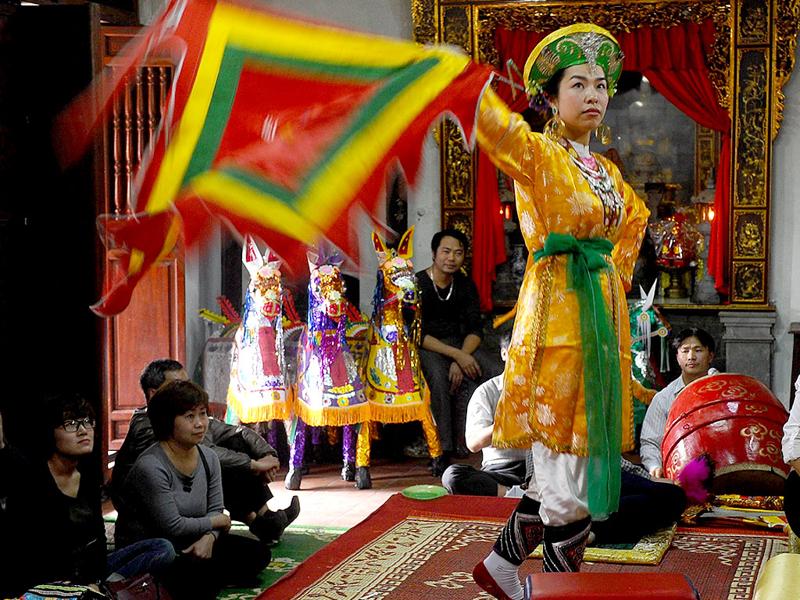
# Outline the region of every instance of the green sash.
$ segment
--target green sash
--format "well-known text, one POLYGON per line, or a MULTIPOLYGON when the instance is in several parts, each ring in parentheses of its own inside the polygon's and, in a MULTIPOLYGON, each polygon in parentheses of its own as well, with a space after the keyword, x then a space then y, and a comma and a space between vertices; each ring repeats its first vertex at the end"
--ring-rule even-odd
POLYGON ((593 518, 602 519, 618 509, 621 483, 620 464, 621 440, 621 388, 618 338, 604 301, 598 272, 610 268, 604 257, 611 254, 614 244, 603 238, 578 239, 568 234, 549 233, 543 249, 534 253, 535 261, 547 256, 567 254, 567 287, 575 292, 578 298, 580 327, 583 355, 583 370, 588 442, 588 505, 593 518))

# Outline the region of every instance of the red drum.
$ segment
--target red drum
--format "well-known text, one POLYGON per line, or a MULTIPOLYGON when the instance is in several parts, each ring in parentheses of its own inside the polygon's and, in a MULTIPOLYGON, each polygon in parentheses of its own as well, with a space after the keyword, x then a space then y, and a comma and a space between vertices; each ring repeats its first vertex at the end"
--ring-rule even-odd
POLYGON ((781 443, 784 425, 788 418, 788 412, 768 388, 754 378, 742 374, 722 373, 701 378, 686 386, 677 396, 671 408, 662 445, 662 458, 666 477, 674 479, 688 462, 706 452, 715 460, 716 472, 713 487, 714 493, 733 493, 747 495, 783 495, 783 482, 790 470, 782 460, 781 443))

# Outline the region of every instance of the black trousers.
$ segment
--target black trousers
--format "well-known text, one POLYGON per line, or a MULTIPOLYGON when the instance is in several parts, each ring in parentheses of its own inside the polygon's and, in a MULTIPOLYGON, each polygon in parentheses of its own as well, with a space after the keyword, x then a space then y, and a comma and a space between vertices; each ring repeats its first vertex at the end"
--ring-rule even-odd
MULTIPOLYGON (((419 348, 420 362, 425 379, 430 389, 431 409, 438 430, 443 451, 452 452, 458 444, 463 442, 465 433, 467 404, 478 385, 502 371, 502 366, 498 367, 498 361, 490 356, 484 349, 479 347, 473 354, 481 369, 482 375, 477 381, 464 376, 462 383, 454 393, 450 393, 449 370, 453 361, 445 355, 419 348)), ((463 341, 449 338, 441 341, 449 345, 460 348, 463 341)))
POLYGON ((470 465, 464 464, 454 464, 449 466, 442 476, 442 484, 450 494, 485 496, 496 496, 498 484, 508 487, 521 484, 525 481, 526 469, 525 461, 511 461, 499 466, 491 466, 486 469, 476 469, 470 465))
POLYGON ((592 522, 592 530, 596 536, 596 543, 613 544, 635 543, 643 536, 669 525, 678 519, 686 507, 686 496, 682 489, 675 484, 653 481, 647 478, 623 471, 622 476, 621 495, 619 509, 606 520, 592 522))
POLYGON ((800 533, 800 476, 792 469, 785 482, 784 497, 784 511, 791 529, 796 535, 800 533))
MULTIPOLYGON (((247 468, 233 468, 222 466, 222 477, 223 493, 225 508, 230 512, 232 520, 243 521, 244 516, 252 512, 258 512, 273 495, 262 477, 247 468)), ((226 440, 223 447, 249 455, 249 449, 240 436, 233 436, 230 440, 226 440)))
POLYGON ((258 575, 271 561, 271 551, 256 539, 235 534, 223 535, 215 542, 212 557, 207 560, 201 560, 181 553, 162 579, 174 600, 214 600, 222 588, 227 585, 233 585, 239 587, 252 587, 258 583, 258 575))
POLYGON ((264 480, 252 471, 236 469, 222 469, 222 478, 223 494, 225 508, 229 511, 232 519, 239 521, 244 521, 244 516, 252 512, 258 512, 273 495, 264 480))

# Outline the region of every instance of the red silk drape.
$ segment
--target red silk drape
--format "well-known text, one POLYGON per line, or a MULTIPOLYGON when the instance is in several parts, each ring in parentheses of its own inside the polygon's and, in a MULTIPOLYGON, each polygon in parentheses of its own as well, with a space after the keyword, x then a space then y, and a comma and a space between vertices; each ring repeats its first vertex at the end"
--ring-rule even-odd
MULTIPOLYGON (((725 294, 729 294, 729 254, 728 241, 729 231, 731 124, 728 112, 719 105, 704 57, 710 54, 716 34, 712 20, 708 20, 700 24, 686 23, 665 29, 647 27, 616 35, 625 56, 623 69, 642 72, 654 87, 681 111, 701 125, 722 133, 722 147, 716 176, 715 217, 712 225, 708 264, 709 273, 714 277, 717 290, 725 294)), ((502 66, 509 58, 522 70, 530 50, 547 34, 498 28, 495 35, 495 44, 502 66)), ((482 192, 477 196, 476 209, 482 203, 495 202, 491 194, 498 196, 495 173, 479 167, 477 187, 482 192), (480 179, 489 177, 495 180, 493 184, 480 179)), ((498 93, 515 110, 523 110, 527 101, 521 94, 512 102, 510 86, 500 84, 498 93)))
POLYGON ((504 219, 501 213, 502 209, 498 191, 497 170, 485 154, 478 151, 477 156, 476 197, 473 224, 473 244, 472 277, 478 289, 481 311, 489 311, 493 308, 492 293, 492 284, 496 277, 496 266, 506 261, 504 219))

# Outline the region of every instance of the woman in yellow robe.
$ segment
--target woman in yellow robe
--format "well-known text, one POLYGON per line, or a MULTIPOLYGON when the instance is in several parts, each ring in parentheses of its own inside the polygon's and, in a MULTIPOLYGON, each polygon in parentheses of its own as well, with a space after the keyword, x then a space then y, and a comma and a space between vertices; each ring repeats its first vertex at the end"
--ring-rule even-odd
POLYGON ((648 211, 611 161, 588 151, 590 135, 606 136, 602 120, 622 67, 622 55, 615 39, 605 29, 580 23, 553 32, 535 47, 526 64, 524 74, 529 95, 545 98, 554 113, 543 134, 533 133, 519 114, 514 113, 489 89, 481 102, 478 125, 478 142, 499 168, 515 179, 517 211, 529 258, 519 296, 503 391, 495 418, 494 447, 532 447, 536 474, 528 492, 512 515, 489 556, 475 567, 474 580, 495 597, 517 600, 524 596, 516 570, 530 551, 544 539, 546 571, 574 571, 579 569, 592 517, 602 520, 619 506, 619 452, 633 447, 633 422, 630 382, 630 337, 625 293, 645 230, 648 211))

